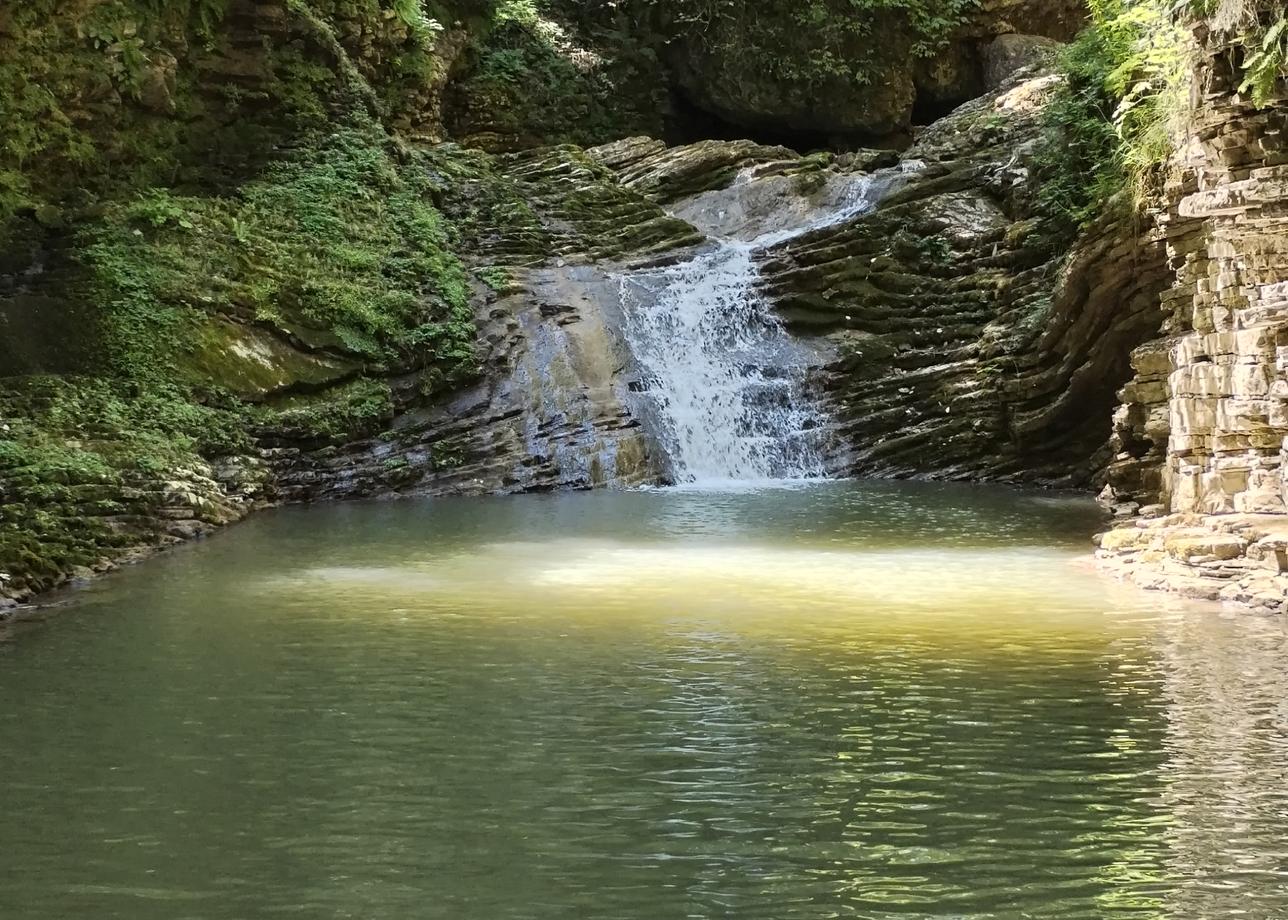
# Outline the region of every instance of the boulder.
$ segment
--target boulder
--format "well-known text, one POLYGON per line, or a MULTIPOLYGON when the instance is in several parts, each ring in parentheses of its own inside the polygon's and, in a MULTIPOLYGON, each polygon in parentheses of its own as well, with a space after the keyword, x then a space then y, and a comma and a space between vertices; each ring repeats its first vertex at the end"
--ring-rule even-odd
POLYGON ((1222 560, 1236 559, 1244 555, 1248 545, 1246 541, 1236 535, 1208 532, 1190 532, 1182 531, 1165 537, 1165 547, 1168 555, 1188 561, 1200 558, 1222 560))
POLYGON ((745 12, 715 21, 708 28, 685 35, 670 46, 668 56, 679 92, 695 106, 727 122, 755 131, 797 131, 839 135, 882 136, 907 128, 917 95, 912 68, 912 40, 899 16, 886 12, 873 17, 872 33, 883 36, 879 43, 820 24, 820 32, 774 21, 773 17, 790 17, 790 13, 745 12), (838 64, 836 69, 797 64, 813 60, 820 53, 838 64), (763 29, 747 29, 746 19, 761 20, 763 29))

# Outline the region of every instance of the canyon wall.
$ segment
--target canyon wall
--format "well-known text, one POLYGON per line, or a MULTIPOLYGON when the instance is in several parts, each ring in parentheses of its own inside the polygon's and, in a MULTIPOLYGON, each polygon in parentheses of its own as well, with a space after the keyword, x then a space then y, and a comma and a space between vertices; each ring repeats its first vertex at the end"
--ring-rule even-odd
POLYGON ((1166 320, 1162 335, 1132 355, 1136 375, 1122 394, 1123 404, 1114 418, 1118 451, 1109 480, 1120 498, 1179 512, 1283 512, 1285 508, 1284 455, 1288 424, 1288 216, 1288 96, 1258 107, 1236 89, 1242 81, 1232 46, 1220 45, 1208 51, 1196 76, 1197 103, 1186 144, 1178 156, 1178 174, 1167 189, 1169 205, 1161 220, 1174 279, 1162 299, 1166 320))
POLYGON ((1106 495, 1120 515, 1137 517, 1102 537, 1100 555, 1109 566, 1144 585, 1283 611, 1288 593, 1288 528, 1285 460, 1288 455, 1288 133, 1288 96, 1283 87, 1258 106, 1241 90, 1243 49, 1229 37, 1201 32, 1202 56, 1195 77, 1191 127, 1167 191, 1167 206, 1160 218, 1173 277, 1161 300, 1165 316, 1161 334, 1132 353, 1133 379, 1123 389, 1114 420, 1114 451, 1106 495))
POLYGON ((842 358, 828 369, 826 386, 845 452, 840 467, 848 475, 1000 480, 1086 488, 1097 481, 1103 469, 1116 390, 1130 377, 1129 353, 1156 333, 1162 317, 1157 298, 1170 279, 1159 233, 1128 218, 1105 218, 1072 240, 1059 223, 1036 207, 1033 156, 1042 131, 1042 115, 1061 78, 1031 71, 927 128, 902 158, 911 178, 875 212, 843 226, 785 245, 766 256, 767 287, 791 328, 804 335, 824 335, 836 342, 842 358))
MULTIPOLYGON (((0 12, 0 84, 13 126, 0 171, 0 606, 102 568, 131 550, 200 535, 268 503, 357 497, 631 486, 665 481, 666 461, 634 405, 648 385, 624 343, 619 275, 690 259, 735 222, 760 226, 835 206, 833 191, 860 178, 882 188, 877 205, 790 239, 769 240, 756 255, 762 295, 814 359, 810 382, 831 422, 828 470, 839 475, 993 480, 1101 490, 1127 526, 1102 542, 1102 553, 1144 573, 1157 560, 1183 566, 1203 596, 1270 597, 1288 542, 1278 540, 1288 419, 1287 100, 1256 107, 1238 91, 1243 63, 1229 38, 1208 37, 1196 87, 1194 125, 1163 207, 1109 210, 1075 230, 1042 201, 1041 148, 1051 142, 1050 107, 1063 82, 1050 51, 1082 23, 1083 4, 988 0, 914 35, 898 11, 897 62, 863 54, 851 64, 888 70, 880 92, 855 78, 856 118, 837 123, 797 104, 818 97, 818 72, 761 73, 773 90, 729 77, 719 35, 673 44, 655 5, 535 5, 469 0, 418 6, 419 18, 379 2, 183 0, 149 24, 132 0, 0 12), (773 143, 718 138, 744 129, 810 146, 841 140, 847 152, 801 153, 773 143), (901 150, 858 148, 855 139, 893 132, 901 150), (641 25, 638 42, 622 45, 622 27, 641 25)), ((802 10, 784 7, 774 28, 788 32, 802 10)))

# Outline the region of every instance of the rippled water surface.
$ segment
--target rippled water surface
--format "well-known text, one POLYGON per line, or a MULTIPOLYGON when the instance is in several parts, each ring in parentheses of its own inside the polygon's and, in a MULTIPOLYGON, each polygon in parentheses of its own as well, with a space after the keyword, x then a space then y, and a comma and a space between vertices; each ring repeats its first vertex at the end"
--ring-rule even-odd
POLYGON ((610 918, 1288 918, 1288 637, 1283 619, 1232 616, 1136 593, 1099 577, 1082 563, 1096 514, 1083 500, 944 486, 840 484, 773 491, 602 494, 345 506, 276 512, 76 593, 70 606, 0 631, 0 917, 152 920, 610 918))

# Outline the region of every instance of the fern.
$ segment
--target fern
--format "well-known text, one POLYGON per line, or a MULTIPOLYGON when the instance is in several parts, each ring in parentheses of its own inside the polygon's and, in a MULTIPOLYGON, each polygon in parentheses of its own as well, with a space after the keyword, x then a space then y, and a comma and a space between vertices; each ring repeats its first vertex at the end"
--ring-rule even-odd
POLYGON ((1281 18, 1267 30, 1256 51, 1247 58, 1244 65, 1245 78, 1240 87, 1240 93, 1250 93, 1254 104, 1259 107, 1266 106, 1274 95, 1279 81, 1288 69, 1288 18, 1281 18))
POLYGON ((432 49, 438 34, 443 30, 443 26, 437 20, 430 18, 425 11, 421 0, 394 0, 394 12, 407 27, 424 50, 428 51, 432 49))

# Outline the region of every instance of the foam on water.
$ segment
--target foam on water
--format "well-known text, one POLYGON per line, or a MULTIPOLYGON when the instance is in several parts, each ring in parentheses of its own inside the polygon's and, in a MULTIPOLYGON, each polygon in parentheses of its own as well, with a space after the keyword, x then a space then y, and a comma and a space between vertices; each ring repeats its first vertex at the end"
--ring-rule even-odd
POLYGON ((725 238, 682 264, 622 275, 619 280, 625 316, 625 336, 646 381, 642 397, 677 483, 711 486, 719 483, 821 478, 826 475, 825 444, 828 421, 805 392, 810 353, 792 340, 759 288, 757 256, 764 249, 853 218, 872 209, 896 177, 863 175, 848 178, 832 206, 792 227, 765 230, 750 240, 725 238))

